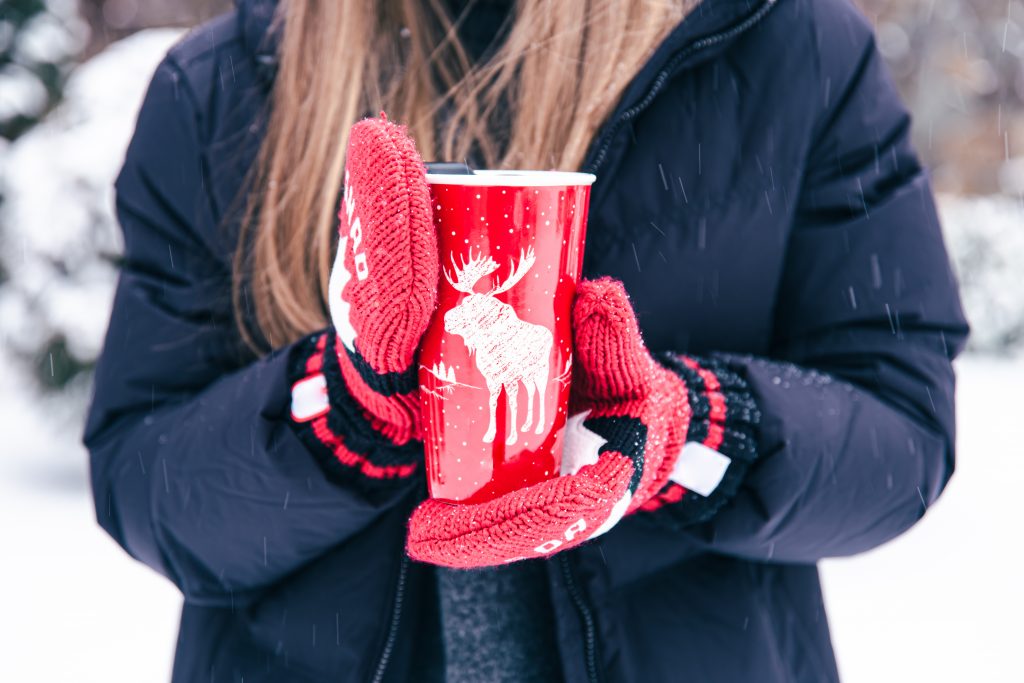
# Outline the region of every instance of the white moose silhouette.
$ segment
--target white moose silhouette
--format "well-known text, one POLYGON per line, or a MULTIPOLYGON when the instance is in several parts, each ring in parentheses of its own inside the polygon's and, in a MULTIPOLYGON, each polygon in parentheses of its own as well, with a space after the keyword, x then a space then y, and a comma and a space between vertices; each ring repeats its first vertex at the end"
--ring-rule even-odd
POLYGON ((512 306, 495 298, 496 294, 505 292, 519 282, 536 262, 533 247, 520 254, 519 264, 512 262, 509 278, 484 294, 474 292, 473 288, 480 278, 492 274, 499 266, 490 256, 474 256, 471 249, 468 259, 457 265, 453 253, 451 257, 455 278, 445 269, 445 277, 455 290, 469 295, 444 314, 445 331, 462 337, 471 355, 475 354, 476 367, 485 379, 489 394, 489 425, 482 441, 489 443, 494 442, 496 431, 496 410, 501 388, 505 388, 511 417, 506 444, 516 444, 517 402, 519 383, 525 384, 528 397, 527 414, 521 429, 525 432, 530 429, 533 418, 533 399, 535 391, 538 397, 538 418, 534 434, 543 433, 545 395, 549 369, 549 357, 553 342, 552 332, 545 327, 520 320, 512 306))

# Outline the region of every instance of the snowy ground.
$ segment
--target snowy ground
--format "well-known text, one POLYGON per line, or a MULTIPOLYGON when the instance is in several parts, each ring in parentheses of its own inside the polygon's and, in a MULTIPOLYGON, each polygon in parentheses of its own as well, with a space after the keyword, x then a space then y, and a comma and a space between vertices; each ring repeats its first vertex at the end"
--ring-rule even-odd
POLYGON ((79 427, 70 423, 46 424, 39 419, 39 411, 28 409, 15 394, 6 365, 0 364, 0 474, 0 652, 0 681, 60 683, 66 682, 143 683, 166 681, 169 676, 180 596, 174 586, 147 568, 131 560, 97 525, 87 482, 86 453, 75 443, 79 427))
POLYGON ((958 363, 958 469, 945 494, 918 525, 897 540, 860 557, 824 562, 825 590, 836 651, 845 683, 904 681, 1012 683, 1024 682, 1024 661, 1020 649, 1024 640, 1024 518, 1021 491, 1024 480, 1024 404, 1019 395, 1024 386, 1024 360, 1001 361, 968 356, 958 363))
MULTIPOLYGON (((858 558, 826 562, 823 572, 837 652, 845 683, 980 681, 995 683, 1024 681, 1024 668, 1019 649, 1024 638, 1024 601, 1020 493, 1024 471, 1024 425, 1017 393, 1024 385, 1024 360, 1000 361, 971 357, 960 363, 960 460, 957 474, 945 495, 921 524, 893 543, 858 558)), ((129 558, 96 526, 86 482, 85 455, 74 443, 77 426, 44 424, 18 399, 10 372, 0 374, 0 453, 0 548, 0 644, 0 681, 157 682, 168 679, 180 599, 172 585, 129 558)))

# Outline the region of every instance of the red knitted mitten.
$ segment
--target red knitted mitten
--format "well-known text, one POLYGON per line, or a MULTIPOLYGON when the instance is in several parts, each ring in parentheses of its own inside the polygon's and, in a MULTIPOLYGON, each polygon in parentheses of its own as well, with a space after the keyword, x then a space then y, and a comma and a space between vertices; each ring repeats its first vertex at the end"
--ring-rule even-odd
POLYGON ((606 278, 580 284, 573 310, 575 347, 571 407, 562 464, 563 476, 472 506, 429 499, 420 505, 411 516, 407 549, 413 559, 451 567, 479 567, 544 556, 577 545, 604 532, 659 491, 667 481, 687 435, 690 413, 686 386, 680 378, 656 362, 644 347, 635 316, 620 282, 606 278))
MULTIPOLYGON (((327 351, 334 350, 347 391, 365 409, 375 430, 399 446, 419 437, 421 428, 417 373, 413 358, 436 304, 438 273, 437 239, 433 224, 424 165, 404 127, 389 122, 383 115, 378 119, 364 119, 351 128, 345 170, 344 193, 339 212, 339 243, 329 285, 329 308, 337 338, 327 343, 327 351)), ((316 387, 304 387, 313 403, 305 412, 315 412, 316 387)), ((293 390, 293 415, 297 396, 293 390)))

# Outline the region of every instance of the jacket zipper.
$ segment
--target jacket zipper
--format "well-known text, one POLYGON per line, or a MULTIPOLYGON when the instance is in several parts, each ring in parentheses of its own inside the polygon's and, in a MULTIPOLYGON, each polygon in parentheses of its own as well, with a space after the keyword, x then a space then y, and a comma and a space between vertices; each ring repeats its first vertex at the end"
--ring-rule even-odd
POLYGON ((599 683, 600 679, 597 664, 596 641, 596 631, 595 622, 592 611, 578 587, 566 554, 561 554, 559 558, 568 594, 579 612, 583 622, 585 635, 584 650, 588 679, 592 683, 599 683))
MULTIPOLYGON (((621 127, 646 110, 681 64, 693 54, 744 32, 760 21, 774 5, 777 0, 768 0, 753 13, 728 29, 698 40, 683 48, 672 57, 666 66, 659 71, 648 91, 640 101, 622 113, 607 129, 596 147, 591 160, 584 168, 585 172, 595 174, 604 162, 609 149, 621 127)), ((596 627, 593 613, 575 579, 567 557, 563 554, 559 556, 568 594, 579 612, 584 625, 584 654, 588 680, 592 683, 600 683, 600 672, 597 665, 596 627)))
MULTIPOLYGON (((761 20, 777 0, 768 0, 757 11, 738 24, 725 31, 700 39, 678 52, 658 74, 642 100, 622 113, 606 132, 591 161, 583 170, 594 174, 604 162, 609 148, 620 128, 645 110, 662 89, 673 73, 684 60, 696 52, 728 39, 745 31, 761 20)), ((566 555, 559 557, 569 596, 579 612, 584 623, 585 637, 585 656, 588 678, 593 683, 600 683, 600 676, 597 664, 595 619, 591 610, 577 584, 566 555)), ((396 596, 385 644, 371 683, 381 683, 393 650, 401 615, 408 564, 408 559, 403 552, 396 589, 396 596)))
POLYGON ((683 61, 695 53, 735 36, 747 30, 761 20, 774 5, 777 0, 769 0, 745 19, 726 30, 698 40, 683 48, 673 56, 669 62, 658 74, 644 97, 637 103, 622 113, 603 135, 600 143, 595 149, 592 159, 584 168, 585 172, 595 174, 604 162, 609 148, 620 128, 645 110, 651 103, 683 61))
POLYGON ((403 551, 395 595, 395 600, 385 643, 371 683, 381 683, 392 653, 397 636, 398 627, 402 610, 407 571, 409 560, 403 551))

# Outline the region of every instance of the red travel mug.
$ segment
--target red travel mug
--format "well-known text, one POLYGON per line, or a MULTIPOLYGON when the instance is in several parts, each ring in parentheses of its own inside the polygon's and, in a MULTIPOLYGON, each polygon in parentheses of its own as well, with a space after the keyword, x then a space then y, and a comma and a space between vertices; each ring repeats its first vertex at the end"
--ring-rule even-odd
POLYGON ((431 497, 476 504, 559 475, 572 363, 571 307, 580 276, 590 188, 595 177, 590 174, 530 171, 478 171, 468 176, 428 173, 442 269, 437 309, 422 343, 419 372, 423 411, 427 477, 431 497))

